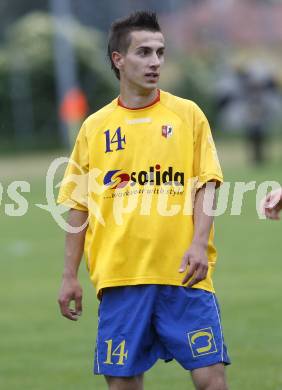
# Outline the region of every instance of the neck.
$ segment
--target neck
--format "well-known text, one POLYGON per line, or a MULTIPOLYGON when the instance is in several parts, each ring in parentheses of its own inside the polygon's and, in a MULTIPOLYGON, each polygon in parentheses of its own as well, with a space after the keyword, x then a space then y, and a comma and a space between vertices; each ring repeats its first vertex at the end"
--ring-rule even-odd
POLYGON ((152 90, 148 90, 138 91, 131 88, 130 89, 126 88, 121 85, 120 92, 120 100, 122 104, 126 107, 131 108, 141 108, 151 104, 157 97, 158 95, 158 89, 156 88, 152 90))

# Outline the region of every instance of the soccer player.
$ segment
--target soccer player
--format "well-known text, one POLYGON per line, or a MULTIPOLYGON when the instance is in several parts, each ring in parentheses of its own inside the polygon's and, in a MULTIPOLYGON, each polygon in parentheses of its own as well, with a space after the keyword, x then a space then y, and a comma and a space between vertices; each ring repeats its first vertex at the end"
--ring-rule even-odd
POLYGON ((271 192, 263 199, 262 204, 263 211, 266 217, 270 219, 276 220, 280 220, 280 215, 279 215, 282 208, 282 187, 278 189, 271 192))
POLYGON ((105 376, 110 390, 143 390, 143 375, 158 359, 178 361, 183 368, 190 371, 196 390, 227 390, 224 366, 230 363, 223 336, 219 309, 212 281, 212 275, 216 260, 216 250, 213 243, 213 217, 209 213, 215 190, 223 179, 208 121, 198 106, 194 103, 158 89, 160 71, 164 61, 165 42, 155 13, 138 12, 113 24, 109 35, 108 52, 112 67, 120 83, 120 96, 85 121, 78 135, 59 194, 58 202, 70 206, 69 223, 73 228, 66 236, 65 263, 59 301, 61 314, 71 320, 77 320, 82 312, 82 289, 77 276, 84 248, 88 271, 100 301, 94 372, 105 376), (73 309, 70 304, 72 300, 76 304, 73 309), (82 229, 74 229, 87 225, 82 229))

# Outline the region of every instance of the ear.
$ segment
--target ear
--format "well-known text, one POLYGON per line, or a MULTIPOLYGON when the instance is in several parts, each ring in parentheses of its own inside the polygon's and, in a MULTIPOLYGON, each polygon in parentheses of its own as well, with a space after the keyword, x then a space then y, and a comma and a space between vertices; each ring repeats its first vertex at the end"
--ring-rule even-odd
POLYGON ((124 60, 122 54, 118 53, 120 52, 115 51, 113 52, 112 53, 112 60, 116 68, 119 70, 121 69, 124 63, 124 60))

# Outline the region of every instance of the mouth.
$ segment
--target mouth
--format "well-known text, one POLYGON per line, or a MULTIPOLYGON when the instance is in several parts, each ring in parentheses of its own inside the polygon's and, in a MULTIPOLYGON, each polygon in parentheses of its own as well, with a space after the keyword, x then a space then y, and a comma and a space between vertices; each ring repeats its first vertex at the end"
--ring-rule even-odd
POLYGON ((157 81, 159 79, 159 75, 158 73, 150 72, 151 73, 146 73, 145 76, 148 80, 149 79, 153 81, 157 81))

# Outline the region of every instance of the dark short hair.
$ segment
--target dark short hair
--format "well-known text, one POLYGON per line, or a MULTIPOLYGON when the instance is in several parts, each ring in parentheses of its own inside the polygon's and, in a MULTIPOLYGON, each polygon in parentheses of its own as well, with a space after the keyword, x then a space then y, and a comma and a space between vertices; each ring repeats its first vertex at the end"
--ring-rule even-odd
POLYGON ((130 46, 130 32, 135 31, 145 30, 155 32, 161 32, 161 30, 157 17, 156 13, 152 12, 144 11, 139 11, 129 15, 128 17, 115 21, 111 26, 109 34, 107 54, 111 63, 111 66, 117 78, 120 79, 120 75, 119 71, 115 66, 112 60, 112 53, 115 51, 125 54, 130 46))

